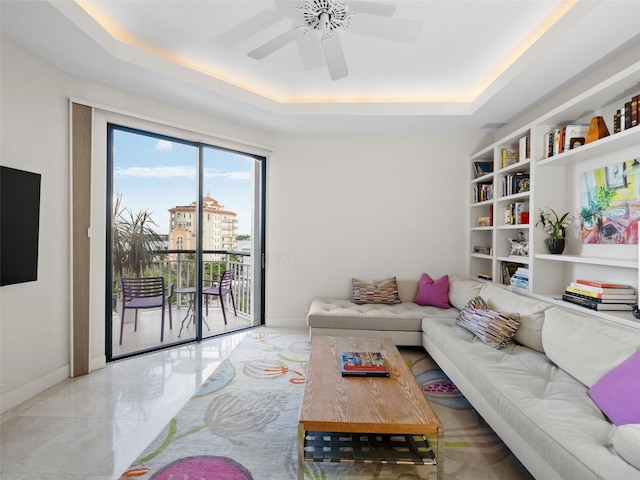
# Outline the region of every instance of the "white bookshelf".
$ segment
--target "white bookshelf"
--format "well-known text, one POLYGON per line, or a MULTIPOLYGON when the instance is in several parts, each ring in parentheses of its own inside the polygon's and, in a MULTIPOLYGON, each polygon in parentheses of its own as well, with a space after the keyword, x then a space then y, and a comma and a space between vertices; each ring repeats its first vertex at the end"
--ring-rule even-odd
MULTIPOLYGON (((493 283, 501 284, 502 262, 513 263, 529 269, 529 289, 524 293, 542 298, 572 310, 576 310, 630 327, 640 329, 640 321, 629 312, 613 311, 594 311, 560 300, 565 286, 579 277, 628 283, 638 289, 638 245, 582 245, 578 233, 580 226, 576 223, 569 227, 568 247, 562 255, 550 255, 544 241, 549 237, 536 223, 540 208, 551 208, 560 214, 568 211, 574 214, 580 213, 580 179, 585 171, 600 168, 613 163, 640 158, 640 126, 613 134, 613 112, 632 96, 640 93, 640 61, 550 111, 531 122, 472 155, 469 160, 469 184, 492 183, 494 195, 492 199, 476 203, 471 202, 469 209, 469 239, 471 247, 480 245, 491 248, 491 255, 469 253, 468 276, 475 277, 480 273, 491 273, 493 283), (603 115, 610 133, 607 137, 545 159, 543 140, 544 134, 570 123, 589 123, 591 118, 598 115, 603 115), (502 214, 506 206, 514 202, 527 202, 529 209, 529 225, 505 225, 502 214), (502 169, 501 151, 505 148, 518 148, 519 139, 528 135, 530 139, 530 156, 502 169), (520 172, 529 174, 530 191, 504 196, 501 187, 504 177, 520 172), (529 257, 516 257, 509 255, 510 240, 521 230, 529 244, 529 257), (493 162, 493 172, 480 178, 474 178, 473 162, 493 162), (477 220, 493 211, 493 223, 489 226, 477 227, 477 220)), ((640 172, 636 178, 634 174, 633 180, 640 182, 640 172)))

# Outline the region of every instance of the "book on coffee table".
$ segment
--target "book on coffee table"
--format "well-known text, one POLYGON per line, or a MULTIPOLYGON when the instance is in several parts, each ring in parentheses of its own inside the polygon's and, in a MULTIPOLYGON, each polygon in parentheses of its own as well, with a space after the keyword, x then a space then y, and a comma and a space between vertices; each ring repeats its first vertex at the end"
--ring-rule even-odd
POLYGON ((340 352, 340 365, 342 376, 365 376, 388 377, 389 371, 385 360, 380 352, 340 352))

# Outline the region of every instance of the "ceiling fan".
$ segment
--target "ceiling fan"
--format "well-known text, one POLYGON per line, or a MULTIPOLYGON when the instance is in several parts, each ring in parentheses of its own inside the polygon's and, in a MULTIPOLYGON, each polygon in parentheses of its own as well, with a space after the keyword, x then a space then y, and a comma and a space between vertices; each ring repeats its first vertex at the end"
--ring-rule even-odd
MULTIPOLYGON (((395 5, 356 0, 344 3, 337 0, 308 0, 301 6, 294 9, 302 13, 302 23, 284 32, 249 52, 247 56, 260 60, 289 44, 312 32, 317 32, 331 80, 337 80, 348 76, 348 70, 344 53, 339 34, 349 32, 378 37, 408 43, 412 43, 416 41, 422 26, 418 21, 394 18, 395 5)), ((240 25, 220 35, 221 43, 236 43, 242 33, 256 28, 259 23, 264 21, 267 27, 275 22, 278 14, 282 15, 283 10, 276 1, 277 10, 269 10, 255 15, 240 25)))

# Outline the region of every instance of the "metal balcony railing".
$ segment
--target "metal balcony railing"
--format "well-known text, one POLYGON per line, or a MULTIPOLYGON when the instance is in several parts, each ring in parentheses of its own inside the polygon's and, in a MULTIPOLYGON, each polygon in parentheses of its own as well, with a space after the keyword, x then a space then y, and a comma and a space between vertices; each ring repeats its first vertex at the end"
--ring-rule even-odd
MULTIPOLYGON (((234 275, 233 288, 238 314, 251 318, 252 312, 251 308, 252 286, 251 269, 252 271, 251 254, 245 251, 213 250, 203 250, 202 275, 205 288, 213 282, 217 282, 225 269, 234 269, 234 275)), ((151 272, 148 272, 150 276, 163 276, 167 284, 173 284, 174 289, 191 286, 195 286, 196 276, 196 269, 195 250, 160 250, 155 252, 157 257, 151 272)), ((176 305, 185 306, 188 300, 187 295, 174 293, 174 301, 176 305)))

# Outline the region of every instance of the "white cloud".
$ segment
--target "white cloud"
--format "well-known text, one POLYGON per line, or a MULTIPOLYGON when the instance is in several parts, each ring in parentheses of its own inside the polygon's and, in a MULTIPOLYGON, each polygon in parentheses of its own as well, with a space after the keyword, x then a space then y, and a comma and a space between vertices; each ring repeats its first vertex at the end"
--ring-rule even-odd
MULTIPOLYGON (((122 168, 118 167, 114 168, 114 176, 121 178, 127 177, 150 178, 196 178, 196 168, 189 166, 158 166, 154 167, 134 167, 122 168)), ((238 171, 230 172, 219 172, 211 169, 204 171, 204 178, 225 178, 229 180, 240 181, 249 181, 253 178, 251 172, 242 172, 238 171)))
POLYGON ((249 181, 253 178, 251 172, 217 172, 213 170, 205 170, 204 175, 205 178, 225 178, 230 180, 245 181, 249 181))
POLYGON ((158 151, 172 151, 173 147, 173 143, 166 140, 158 140, 155 146, 155 150, 158 151))
POLYGON ((114 170, 114 177, 128 177, 151 178, 196 178, 196 171, 195 167, 181 166, 173 166, 167 167, 162 166, 158 167, 136 167, 122 168, 116 167, 114 170))

